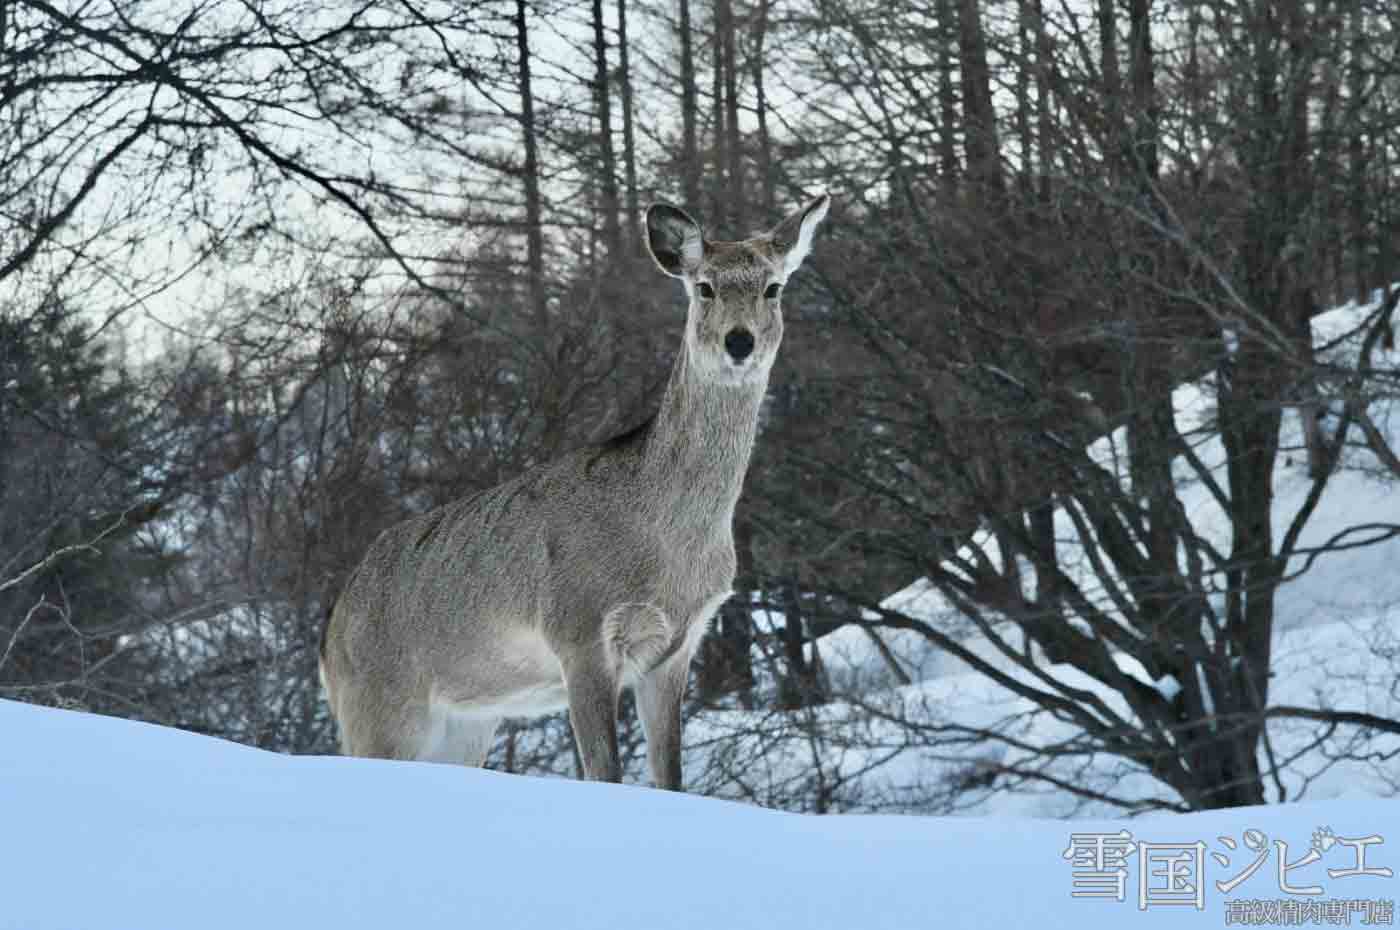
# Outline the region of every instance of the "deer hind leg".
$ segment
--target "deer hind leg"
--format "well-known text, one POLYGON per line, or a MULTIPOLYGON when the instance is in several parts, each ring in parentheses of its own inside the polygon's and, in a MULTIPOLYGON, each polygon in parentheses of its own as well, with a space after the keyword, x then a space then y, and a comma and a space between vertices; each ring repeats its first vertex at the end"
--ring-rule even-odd
POLYGON ((655 787, 678 791, 682 789, 682 769, 681 764, 682 730, 681 709, 689 672, 690 656, 685 649, 643 675, 635 687, 639 715, 646 741, 649 766, 655 787))

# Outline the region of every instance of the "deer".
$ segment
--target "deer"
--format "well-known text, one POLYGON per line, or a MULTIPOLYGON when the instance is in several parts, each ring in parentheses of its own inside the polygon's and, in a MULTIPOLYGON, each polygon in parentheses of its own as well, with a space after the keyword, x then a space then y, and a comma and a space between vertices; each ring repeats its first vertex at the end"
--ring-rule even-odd
POLYGON ((661 789, 682 790, 682 705, 692 659, 716 609, 730 596, 737 568, 732 523, 756 436, 761 405, 783 333, 781 291, 811 251, 814 232, 828 212, 830 196, 823 194, 764 234, 737 241, 711 241, 687 212, 664 202, 645 211, 646 246, 658 269, 682 283, 688 302, 683 338, 655 413, 644 424, 610 440, 575 450, 489 489, 392 526, 375 539, 330 609, 321 640, 319 671, 345 755, 483 766, 501 721, 567 710, 584 774, 589 781, 621 782, 616 716, 623 688, 633 690, 653 783, 661 789))

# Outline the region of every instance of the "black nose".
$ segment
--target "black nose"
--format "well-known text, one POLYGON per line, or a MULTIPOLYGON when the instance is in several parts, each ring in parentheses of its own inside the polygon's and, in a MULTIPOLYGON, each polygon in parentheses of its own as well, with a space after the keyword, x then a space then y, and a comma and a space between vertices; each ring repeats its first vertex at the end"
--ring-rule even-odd
POLYGON ((727 352, 737 362, 742 361, 751 354, 754 346, 754 337, 748 330, 741 328, 736 328, 729 331, 725 337, 724 343, 727 352))

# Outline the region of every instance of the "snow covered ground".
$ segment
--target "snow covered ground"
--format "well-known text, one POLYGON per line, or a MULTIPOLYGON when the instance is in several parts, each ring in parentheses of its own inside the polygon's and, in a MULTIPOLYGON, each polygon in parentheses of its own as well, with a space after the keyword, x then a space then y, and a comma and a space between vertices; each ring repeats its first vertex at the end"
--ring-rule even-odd
POLYGON ((600 928, 874 930, 1049 927, 1093 928, 1218 926, 1303 908, 1330 909, 1356 923, 1393 912, 1400 858, 1400 803, 1371 800, 1332 801, 1115 822, 858 816, 805 816, 642 788, 524 777, 432 764, 283 756, 153 725, 0 701, 0 930, 175 930, 266 927, 331 928, 600 928), (1258 860, 1259 868, 1233 887, 1226 887, 1258 860), (1279 855, 1289 867, 1280 886, 1279 855))

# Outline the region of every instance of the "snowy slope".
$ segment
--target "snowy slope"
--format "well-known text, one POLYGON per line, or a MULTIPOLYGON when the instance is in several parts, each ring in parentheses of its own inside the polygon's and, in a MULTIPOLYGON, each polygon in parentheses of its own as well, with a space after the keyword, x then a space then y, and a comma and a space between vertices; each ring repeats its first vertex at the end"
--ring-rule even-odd
MULTIPOLYGON (((531 778, 432 764, 281 756, 162 727, 0 701, 0 930, 170 930, 265 927, 332 928, 669 928, 842 928, 848 930, 1029 927, 1222 926, 1228 908, 1246 900, 1286 900, 1272 862, 1227 894, 1214 885, 1241 873, 1256 856, 1245 848, 1247 829, 1287 842, 1294 862, 1322 825, 1344 838, 1381 837, 1367 847, 1365 869, 1400 868, 1400 803, 1339 801, 1117 822, 803 816, 640 788, 531 778), (1148 843, 1202 844, 1202 907, 1161 904, 1150 877, 1146 911, 1139 911, 1138 852, 1128 858, 1123 900, 1072 898, 1075 865, 1062 857, 1072 837, 1121 831, 1148 843)), ((1394 900, 1400 888, 1392 875, 1328 876, 1323 869, 1355 866, 1354 847, 1332 841, 1319 861, 1286 876, 1293 886, 1319 884, 1332 902, 1394 900)))

